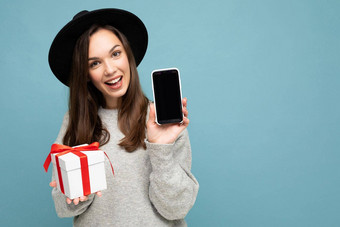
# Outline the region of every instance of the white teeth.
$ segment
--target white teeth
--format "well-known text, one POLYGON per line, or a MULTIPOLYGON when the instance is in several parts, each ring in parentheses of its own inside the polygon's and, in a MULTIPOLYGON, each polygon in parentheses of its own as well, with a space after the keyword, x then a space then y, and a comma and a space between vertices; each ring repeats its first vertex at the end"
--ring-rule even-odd
POLYGON ((109 81, 108 81, 105 83, 113 84, 117 82, 122 78, 120 77, 117 78, 113 80, 109 81))

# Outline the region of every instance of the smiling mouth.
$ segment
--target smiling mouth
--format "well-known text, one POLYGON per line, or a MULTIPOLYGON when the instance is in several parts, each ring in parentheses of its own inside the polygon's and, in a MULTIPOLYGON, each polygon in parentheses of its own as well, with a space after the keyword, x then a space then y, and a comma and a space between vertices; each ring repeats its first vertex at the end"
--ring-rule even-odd
POLYGON ((122 76, 121 76, 117 78, 106 82, 104 83, 110 86, 112 86, 116 84, 122 80, 122 76))

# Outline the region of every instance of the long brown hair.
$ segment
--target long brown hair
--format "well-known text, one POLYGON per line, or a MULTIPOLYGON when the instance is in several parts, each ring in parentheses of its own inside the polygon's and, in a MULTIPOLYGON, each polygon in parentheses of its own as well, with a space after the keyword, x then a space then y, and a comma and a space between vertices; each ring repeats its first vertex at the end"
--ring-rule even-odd
POLYGON ((130 46, 125 36, 119 31, 113 27, 108 25, 103 26, 99 25, 94 25, 79 37, 74 49, 72 66, 69 83, 70 92, 69 101, 69 123, 62 143, 71 146, 98 141, 102 145, 108 143, 110 136, 108 130, 104 127, 98 114, 98 110, 101 106, 105 108, 105 99, 99 90, 90 82, 88 74, 89 70, 88 61, 88 48, 91 35, 102 28, 113 32, 121 42, 127 54, 130 68, 130 83, 126 93, 118 103, 118 125, 120 129, 125 136, 119 143, 126 151, 131 152, 140 147, 146 148, 144 140, 146 131, 146 117, 148 105, 148 99, 144 94, 141 87, 134 57, 130 46))

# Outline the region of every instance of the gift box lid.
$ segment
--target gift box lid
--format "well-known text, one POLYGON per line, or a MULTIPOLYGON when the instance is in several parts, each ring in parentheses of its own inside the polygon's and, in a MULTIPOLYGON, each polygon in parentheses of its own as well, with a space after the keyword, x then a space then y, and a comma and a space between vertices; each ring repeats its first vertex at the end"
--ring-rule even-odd
MULTIPOLYGON (((65 170, 66 171, 70 171, 75 169, 79 169, 81 166, 80 161, 80 157, 71 152, 58 157, 59 158, 59 164, 60 168, 65 170)), ((79 151, 82 153, 86 155, 88 160, 88 166, 93 165, 102 162, 104 162, 104 155, 103 151, 99 150, 96 150, 92 151, 79 151)), ((52 160, 55 165, 55 155, 57 154, 52 154, 53 156, 52 160)))

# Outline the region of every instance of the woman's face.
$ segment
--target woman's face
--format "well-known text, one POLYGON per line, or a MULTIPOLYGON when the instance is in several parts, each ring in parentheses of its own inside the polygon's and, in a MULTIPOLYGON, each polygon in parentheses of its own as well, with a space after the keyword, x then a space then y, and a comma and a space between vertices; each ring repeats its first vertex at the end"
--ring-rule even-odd
POLYGON ((130 81, 130 69, 127 54, 121 42, 113 32, 105 29, 99 29, 98 31, 91 35, 89 42, 89 54, 88 52, 89 75, 90 79, 94 85, 104 96, 106 103, 106 108, 117 108, 118 101, 127 91, 130 81))

